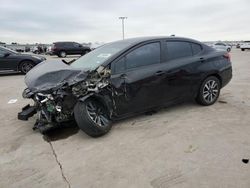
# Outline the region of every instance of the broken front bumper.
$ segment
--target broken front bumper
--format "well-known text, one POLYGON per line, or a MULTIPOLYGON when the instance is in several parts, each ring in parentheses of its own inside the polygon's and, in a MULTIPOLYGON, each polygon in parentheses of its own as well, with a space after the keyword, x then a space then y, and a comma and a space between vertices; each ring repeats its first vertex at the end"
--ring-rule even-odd
POLYGON ((34 106, 30 106, 29 104, 27 105, 26 106, 22 108, 22 111, 18 113, 18 119, 21 120, 27 121, 27 120, 35 114, 37 113, 36 107, 34 106))

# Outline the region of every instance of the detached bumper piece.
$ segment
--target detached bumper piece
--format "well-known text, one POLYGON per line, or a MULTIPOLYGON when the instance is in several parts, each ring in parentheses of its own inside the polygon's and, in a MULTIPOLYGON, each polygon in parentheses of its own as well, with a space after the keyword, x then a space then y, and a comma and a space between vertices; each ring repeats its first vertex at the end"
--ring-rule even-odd
POLYGON ((27 120, 35 114, 37 113, 36 108, 35 106, 30 106, 29 104, 27 105, 26 106, 22 108, 22 111, 18 113, 18 119, 21 120, 27 121, 27 120))

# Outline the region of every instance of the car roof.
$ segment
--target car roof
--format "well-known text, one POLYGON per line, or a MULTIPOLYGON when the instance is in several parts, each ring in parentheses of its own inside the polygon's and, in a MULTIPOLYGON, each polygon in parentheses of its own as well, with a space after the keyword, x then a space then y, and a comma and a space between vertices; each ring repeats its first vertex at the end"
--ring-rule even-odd
POLYGON ((53 42, 53 44, 57 44, 68 43, 76 43, 78 42, 68 41, 62 41, 58 42, 53 42))
POLYGON ((145 42, 153 40, 176 40, 187 41, 191 42, 198 43, 200 44, 201 42, 188 38, 181 37, 169 36, 149 36, 147 37, 140 37, 132 38, 121 40, 120 40, 113 42, 112 42, 108 44, 115 43, 127 43, 129 46, 129 44, 133 45, 143 42, 145 42))
POLYGON ((126 39, 112 42, 104 44, 103 46, 108 45, 113 45, 120 44, 125 47, 124 48, 124 49, 114 54, 114 56, 103 63, 104 66, 107 65, 122 54, 129 49, 141 43, 160 40, 164 40, 171 41, 171 40, 176 41, 183 41, 195 43, 200 45, 204 47, 202 48, 208 50, 214 50, 214 49, 208 46, 203 43, 199 42, 199 41, 188 38, 171 36, 150 36, 148 37, 139 37, 126 39))

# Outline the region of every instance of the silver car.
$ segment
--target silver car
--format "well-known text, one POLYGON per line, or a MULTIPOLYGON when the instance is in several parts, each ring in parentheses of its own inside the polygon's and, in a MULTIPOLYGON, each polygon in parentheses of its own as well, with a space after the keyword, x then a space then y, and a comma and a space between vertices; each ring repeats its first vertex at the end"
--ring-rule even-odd
POLYGON ((231 51, 231 46, 221 42, 216 42, 218 43, 213 44, 212 47, 218 50, 223 50, 229 52, 231 51))

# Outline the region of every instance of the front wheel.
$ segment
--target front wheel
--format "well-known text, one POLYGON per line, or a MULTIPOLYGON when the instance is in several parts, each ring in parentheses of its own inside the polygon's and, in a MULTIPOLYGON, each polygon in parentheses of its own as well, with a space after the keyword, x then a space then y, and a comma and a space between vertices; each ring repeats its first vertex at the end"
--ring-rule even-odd
POLYGON ((74 109, 74 116, 77 123, 80 129, 82 130, 88 135, 92 137, 99 137, 109 132, 109 131, 112 127, 112 124, 110 118, 109 120, 108 112, 104 105, 100 102, 96 100, 92 99, 87 99, 86 101, 82 102, 79 101, 76 105, 74 109))
POLYGON ((59 55, 60 57, 65 58, 67 55, 68 54, 64 51, 61 51, 59 55))
POLYGON ((221 86, 220 81, 217 77, 213 76, 209 76, 211 77, 206 78, 203 82, 198 92, 198 95, 196 99, 197 103, 201 104, 202 105, 206 106, 214 104, 217 100, 219 96, 220 92, 220 90, 221 86))
POLYGON ((33 62, 29 61, 25 61, 21 62, 21 64, 19 66, 19 70, 24 74, 28 73, 31 69, 35 66, 33 62))

